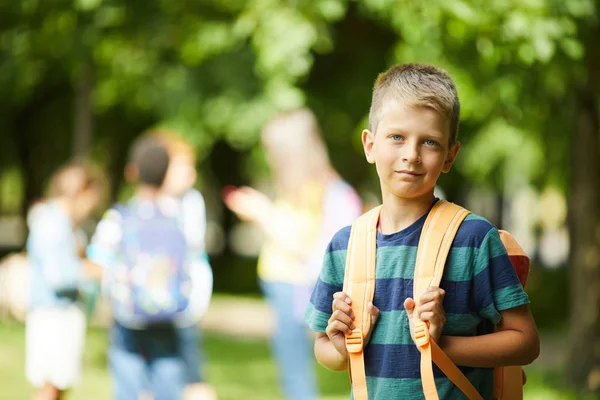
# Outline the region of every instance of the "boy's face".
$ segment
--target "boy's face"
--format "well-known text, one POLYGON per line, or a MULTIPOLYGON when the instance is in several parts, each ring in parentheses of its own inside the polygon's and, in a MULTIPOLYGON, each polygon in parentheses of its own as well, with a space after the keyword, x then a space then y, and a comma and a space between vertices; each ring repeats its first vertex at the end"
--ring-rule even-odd
POLYGON ((381 183, 383 196, 390 194, 403 199, 414 199, 427 195, 432 194, 441 172, 448 172, 459 150, 459 143, 449 146, 449 125, 446 119, 436 111, 430 108, 421 106, 408 106, 394 100, 386 102, 382 111, 382 117, 374 133, 364 129, 362 135, 363 145, 368 162, 376 165, 377 172, 381 183))

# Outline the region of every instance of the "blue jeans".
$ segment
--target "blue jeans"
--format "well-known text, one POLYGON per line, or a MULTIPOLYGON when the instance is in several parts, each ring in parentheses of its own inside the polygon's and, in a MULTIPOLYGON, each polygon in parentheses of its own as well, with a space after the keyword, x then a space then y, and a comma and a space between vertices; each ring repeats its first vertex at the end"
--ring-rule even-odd
POLYGON ((185 382, 185 374, 184 363, 179 353, 176 331, 173 327, 167 327, 138 330, 128 329, 116 323, 111 332, 111 345, 109 349, 109 364, 114 384, 115 400, 135 400, 141 391, 149 389, 152 393, 154 400, 177 400, 181 398, 185 382))
POLYGON ((185 376, 186 384, 191 384, 204 382, 203 375, 200 371, 204 363, 204 355, 201 348, 201 334, 198 327, 194 325, 177 328, 178 347, 182 359, 185 365, 185 376))
POLYGON ((306 325, 303 321, 302 316, 303 311, 307 304, 309 299, 310 288, 281 282, 260 281, 261 288, 269 304, 275 313, 276 323, 275 331, 271 341, 272 351, 278 366, 281 384, 286 398, 290 400, 313 400, 317 399, 316 381, 314 369, 313 342, 308 333, 306 325))

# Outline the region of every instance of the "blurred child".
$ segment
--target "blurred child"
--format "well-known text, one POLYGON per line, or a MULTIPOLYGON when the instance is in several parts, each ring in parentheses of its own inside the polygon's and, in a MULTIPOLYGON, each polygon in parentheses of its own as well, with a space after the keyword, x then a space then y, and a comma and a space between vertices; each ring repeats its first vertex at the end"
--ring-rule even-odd
POLYGON ((206 222, 206 212, 204 200, 200 192, 193 188, 197 177, 195 166, 196 162, 196 156, 194 148, 176 133, 167 131, 158 131, 149 133, 162 141, 169 153, 170 158, 169 167, 162 188, 161 207, 170 215, 174 215, 178 220, 186 238, 187 248, 187 261, 192 281, 192 293, 186 317, 177 321, 177 331, 181 356, 185 362, 186 374, 186 382, 185 399, 216 400, 216 392, 205 380, 202 371, 202 366, 204 358, 201 348, 201 336, 199 331, 198 322, 207 309, 212 295, 213 276, 205 248, 206 222))
POLYGON ((360 200, 352 188, 342 180, 332 167, 314 115, 307 108, 281 114, 266 125, 262 132, 262 140, 274 177, 276 199, 274 203, 265 195, 248 187, 232 190, 225 194, 225 202, 240 218, 259 224, 265 232, 268 239, 259 256, 258 271, 261 287, 276 316, 276 331, 272 339, 272 348, 279 367, 285 398, 303 400, 316 399, 317 395, 310 341, 302 316, 318 273, 329 235, 361 214, 360 200))
POLYGON ((88 278, 100 279, 101 271, 98 266, 80 256, 74 231, 90 214, 99 203, 101 196, 101 175, 89 165, 82 163, 71 163, 60 169, 51 179, 47 199, 37 203, 30 211, 28 219, 30 233, 27 242, 27 250, 32 269, 30 285, 29 310, 26 319, 26 376, 33 385, 39 388, 35 399, 58 399, 64 391, 73 386, 79 378, 85 337, 86 321, 80 298, 81 290, 88 278))
POLYGON ((191 288, 190 278, 185 269, 186 245, 183 233, 176 218, 165 214, 159 206, 160 189, 166 176, 169 160, 167 151, 163 144, 155 138, 146 135, 139 138, 133 143, 125 173, 128 180, 136 183, 135 195, 124 205, 118 205, 109 210, 99 224, 88 249, 89 256, 107 269, 105 284, 105 290, 111 301, 114 318, 109 351, 109 365, 114 383, 115 397, 119 400, 136 400, 147 387, 155 400, 179 399, 183 391, 185 374, 183 361, 179 351, 175 321, 182 316, 189 303, 191 288))

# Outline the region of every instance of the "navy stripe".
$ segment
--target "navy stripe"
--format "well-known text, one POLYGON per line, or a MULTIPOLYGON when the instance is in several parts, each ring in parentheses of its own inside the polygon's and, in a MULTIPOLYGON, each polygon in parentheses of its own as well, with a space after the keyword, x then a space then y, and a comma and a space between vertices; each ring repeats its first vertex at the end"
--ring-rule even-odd
POLYGON ((337 292, 342 291, 343 286, 335 286, 324 282, 319 278, 312 293, 310 301, 317 310, 331 315, 332 309, 333 294, 337 292))
POLYGON ((347 250, 348 246, 348 243, 351 231, 351 226, 346 226, 337 232, 333 237, 327 249, 328 252, 332 252, 340 250, 347 250))
POLYGON ((465 247, 480 248, 480 247, 489 231, 495 228, 489 221, 482 219, 475 219, 469 220, 467 219, 462 223, 457 232, 454 240, 452 244, 452 248, 461 247, 465 247))
POLYGON ((377 247, 403 246, 407 246, 418 247, 419 242, 422 229, 422 223, 418 230, 414 231, 407 235, 404 230, 399 232, 387 235, 377 232, 377 247))
MULTIPOLYGON (((374 304, 382 311, 404 310, 403 306, 404 300, 408 297, 413 297, 413 279, 394 278, 390 279, 377 279, 374 297, 374 304)), ((443 280, 440 285, 446 292, 443 305, 445 312, 456 314, 466 314, 478 311, 472 301, 471 290, 472 281, 460 281, 456 282, 443 280)))
MULTIPOLYGON (((365 350, 365 365, 366 375, 372 377, 403 379, 401 378, 420 379, 420 353, 414 344, 369 344, 365 350)), ((442 371, 434 364, 433 367, 434 377, 439 378, 445 377, 442 371)), ((472 367, 458 367, 465 374, 474 371, 472 367)))
MULTIPOLYGON (((462 247, 480 248, 480 247, 489 231, 495 227, 488 221, 483 219, 467 219, 461 225, 456 235, 452 245, 453 248, 462 247)), ((426 218, 422 217, 409 227, 399 232, 393 233, 388 235, 377 232, 377 243, 378 247, 396 246, 411 246, 418 247, 423 225, 426 218)), ((351 226, 347 226, 336 233, 331 242, 328 251, 346 250, 348 246, 348 242, 351 230, 351 226)))

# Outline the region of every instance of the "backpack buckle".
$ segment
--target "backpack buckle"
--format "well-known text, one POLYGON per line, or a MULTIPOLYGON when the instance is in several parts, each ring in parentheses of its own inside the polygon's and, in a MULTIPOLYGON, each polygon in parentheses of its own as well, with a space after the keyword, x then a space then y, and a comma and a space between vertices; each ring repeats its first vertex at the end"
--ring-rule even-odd
POLYGON ((414 323, 414 332, 415 342, 418 347, 423 347, 430 343, 430 336, 428 326, 424 321, 420 320, 416 320, 414 323))
POLYGON ((356 328, 349 334, 351 335, 346 336, 346 348, 349 353, 360 353, 363 349, 364 341, 363 343, 363 338, 362 329, 356 328))

